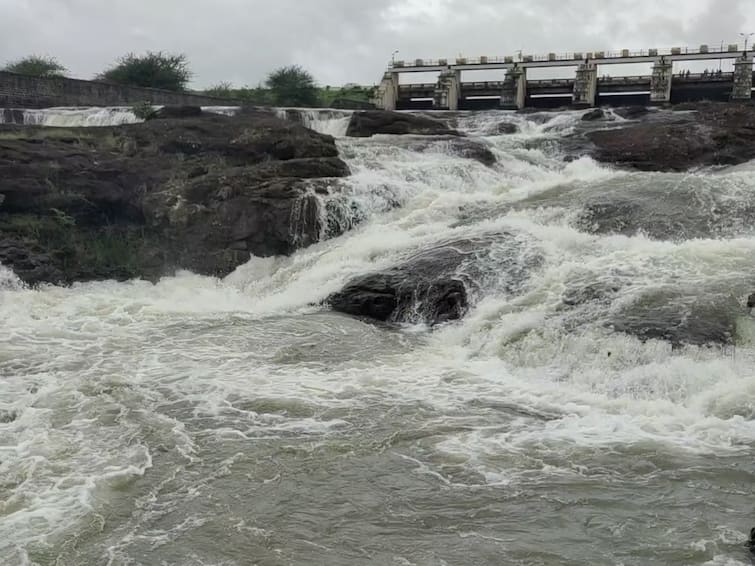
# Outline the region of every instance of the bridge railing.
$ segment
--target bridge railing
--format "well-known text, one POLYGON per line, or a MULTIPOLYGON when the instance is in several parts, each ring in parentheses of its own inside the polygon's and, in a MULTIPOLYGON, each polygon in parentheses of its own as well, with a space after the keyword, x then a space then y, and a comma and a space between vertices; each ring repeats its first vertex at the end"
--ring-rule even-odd
MULTIPOLYGON (((710 73, 690 73, 682 72, 673 74, 674 80, 695 81, 732 81, 734 73, 730 72, 723 72, 719 73, 714 71, 710 73)), ((613 76, 601 74, 598 78, 599 83, 620 85, 625 84, 650 83, 652 79, 651 75, 613 76)), ((571 86, 575 83, 575 78, 559 78, 557 79, 536 79, 526 81, 531 88, 555 86, 571 86)), ((469 90, 502 89, 505 83, 501 81, 476 81, 474 82, 462 82, 462 88, 469 90)), ((418 83, 416 84, 403 84, 398 87, 403 92, 414 91, 424 91, 436 89, 437 83, 418 83)))
POLYGON ((501 56, 459 57, 455 59, 417 59, 410 61, 395 61, 388 67, 394 69, 425 67, 446 67, 471 65, 506 64, 536 62, 553 62, 594 60, 669 56, 678 55, 725 54, 729 55, 741 52, 740 46, 736 44, 719 46, 702 45, 696 48, 682 47, 656 48, 644 50, 589 51, 579 52, 551 53, 544 55, 538 55, 520 54, 516 56, 501 56))

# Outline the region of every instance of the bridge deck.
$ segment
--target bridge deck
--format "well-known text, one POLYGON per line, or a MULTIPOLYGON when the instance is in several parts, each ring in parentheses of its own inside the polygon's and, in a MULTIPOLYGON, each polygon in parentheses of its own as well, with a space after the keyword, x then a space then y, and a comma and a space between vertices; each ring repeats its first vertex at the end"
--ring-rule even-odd
POLYGON ((681 48, 636 51, 592 52, 557 54, 553 53, 543 56, 524 55, 520 58, 502 57, 457 58, 454 62, 447 60, 430 60, 418 59, 408 62, 398 61, 389 65, 389 72, 398 73, 427 72, 439 72, 450 69, 456 71, 509 69, 515 66, 522 68, 538 68, 576 66, 588 59, 598 65, 608 65, 646 63, 654 63, 661 57, 670 62, 681 61, 735 59, 743 56, 746 52, 737 46, 732 45, 722 49, 701 47, 697 49, 681 48))

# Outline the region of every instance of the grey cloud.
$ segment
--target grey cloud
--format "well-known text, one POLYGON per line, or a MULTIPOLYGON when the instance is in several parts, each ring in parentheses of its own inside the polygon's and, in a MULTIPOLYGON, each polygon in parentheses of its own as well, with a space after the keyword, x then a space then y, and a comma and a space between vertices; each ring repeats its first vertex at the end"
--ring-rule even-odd
POLYGON ((382 0, 99 0, 0 0, 0 62, 36 52, 57 56, 76 77, 89 78, 126 52, 152 50, 182 51, 189 56, 198 87, 228 79, 238 85, 258 83, 273 67, 298 62, 311 70, 322 84, 376 83, 395 48, 406 58, 512 54, 519 49, 537 52, 650 47, 735 41, 742 26, 755 25, 751 0, 504 0, 382 0))

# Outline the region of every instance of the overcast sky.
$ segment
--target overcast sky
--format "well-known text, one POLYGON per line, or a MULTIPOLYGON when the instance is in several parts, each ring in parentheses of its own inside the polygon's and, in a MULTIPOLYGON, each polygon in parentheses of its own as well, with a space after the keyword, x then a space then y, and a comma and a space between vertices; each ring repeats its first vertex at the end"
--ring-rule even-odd
POLYGON ((298 63, 310 70, 321 84, 377 83, 394 49, 405 59, 512 54, 520 49, 534 53, 661 47, 737 42, 740 32, 755 31, 755 0, 0 0, 0 64, 32 53, 56 56, 69 70, 71 76, 89 79, 123 53, 156 50, 186 53, 194 73, 193 87, 202 87, 226 80, 238 85, 255 85, 277 66, 298 63))

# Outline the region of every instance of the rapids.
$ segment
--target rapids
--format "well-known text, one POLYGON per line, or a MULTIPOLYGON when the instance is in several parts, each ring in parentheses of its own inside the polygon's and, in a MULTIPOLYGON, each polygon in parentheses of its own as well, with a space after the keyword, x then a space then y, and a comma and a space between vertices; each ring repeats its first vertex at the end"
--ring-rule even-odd
MULTIPOLYGON (((184 272, 158 282, 104 282, 29 289, 0 267, 0 565, 189 565, 366 564, 419 565, 748 564, 747 533, 754 524, 755 446, 755 318, 743 308, 744 297, 755 290, 755 179, 752 165, 683 174, 625 172, 582 158, 568 161, 562 140, 583 127, 580 112, 524 115, 502 112, 454 115, 456 126, 497 156, 493 167, 460 156, 452 140, 409 137, 343 138, 349 113, 285 111, 314 129, 334 135, 353 173, 321 208, 350 231, 285 258, 254 258, 223 281, 184 272), (500 233, 512 234, 524 255, 537 256, 523 285, 508 286, 511 255, 493 250, 478 257, 486 277, 465 319, 431 329, 420 325, 377 325, 332 313, 318 304, 353 277, 390 266, 439 243, 500 233), (721 311, 700 308, 718 300, 732 305, 730 344, 700 345, 678 324, 678 341, 642 338, 616 330, 630 319, 645 325, 672 324, 646 305, 661 302, 674 320, 701 320, 702 333, 721 311), (500 122, 515 123, 518 134, 498 135, 500 122)), ((107 110, 115 124, 132 121, 120 110, 107 110)), ((76 124, 102 125, 100 118, 83 117, 76 124)))

